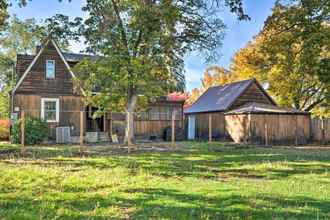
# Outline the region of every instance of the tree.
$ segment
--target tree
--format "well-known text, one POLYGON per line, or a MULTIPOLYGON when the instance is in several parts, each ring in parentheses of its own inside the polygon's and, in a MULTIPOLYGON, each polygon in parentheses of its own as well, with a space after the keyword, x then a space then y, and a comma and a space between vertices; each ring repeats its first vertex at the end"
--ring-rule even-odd
POLYGON ((214 66, 209 66, 205 71, 203 78, 201 79, 202 85, 202 87, 198 89, 199 88, 194 88, 191 93, 188 103, 191 104, 195 102, 199 97, 202 94, 210 87, 215 86, 226 85, 224 84, 230 83, 236 80, 237 76, 232 73, 224 68, 219 66, 213 65, 214 66))
MULTIPOLYGON (((171 91, 184 89, 183 56, 192 51, 199 51, 205 55, 208 61, 217 57, 217 49, 221 43, 223 36, 224 25, 218 16, 221 12, 221 1, 189 0, 185 1, 179 0, 168 1, 138 0, 88 0, 83 10, 89 14, 85 22, 84 36, 90 52, 100 55, 103 58, 93 62, 85 60, 76 68, 80 79, 79 84, 85 89, 88 101, 97 105, 102 110, 126 111, 126 134, 127 140, 133 140, 134 136, 132 131, 129 135, 128 130, 133 131, 134 120, 130 115, 135 111, 139 97, 143 97, 147 100, 152 97, 164 94, 171 91), (100 92, 98 95, 92 95, 93 88, 99 88, 100 92)), ((224 2, 242 19, 248 19, 242 9, 241 0, 225 0, 224 2)))
POLYGON ((202 93, 200 90, 201 89, 195 88, 193 89, 192 89, 191 93, 187 101, 189 105, 191 105, 199 98, 202 93))
POLYGON ((7 10, 8 6, 8 2, 5 0, 0 0, 0 28, 3 24, 4 26, 5 20, 6 20, 8 16, 8 12, 7 10))
MULTIPOLYGON (((0 30, 3 25, 5 25, 6 21, 8 18, 9 17, 8 8, 9 7, 12 5, 9 1, 10 0, 0 0, 0 30)), ((27 4, 28 0, 17 0, 14 2, 16 3, 21 7, 25 7, 27 4)), ((61 2, 64 0, 59 0, 57 1, 61 2)), ((68 0, 69 2, 72 0, 68 0)), ((30 1, 32 0, 29 0, 30 1)))
POLYGON ((272 15, 267 18, 263 29, 247 46, 236 53, 230 70, 241 78, 255 77, 269 85, 269 91, 276 99, 282 105, 293 107, 300 110, 310 111, 325 103, 329 102, 330 89, 329 62, 330 55, 329 51, 330 41, 329 10, 330 6, 328 1, 314 0, 310 1, 293 1, 293 3, 286 5, 277 3, 273 9, 272 15))

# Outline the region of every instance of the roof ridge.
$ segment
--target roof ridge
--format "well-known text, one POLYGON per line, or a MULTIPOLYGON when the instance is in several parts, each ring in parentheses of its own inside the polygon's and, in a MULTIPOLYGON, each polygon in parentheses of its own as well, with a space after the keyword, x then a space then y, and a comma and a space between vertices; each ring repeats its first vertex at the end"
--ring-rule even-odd
POLYGON ((96 55, 84 53, 68 52, 61 52, 64 54, 68 54, 79 55, 92 56, 96 56, 96 55))
POLYGON ((242 80, 236 81, 229 83, 224 84, 223 86, 235 84, 241 83, 249 81, 253 81, 257 80, 253 77, 251 78, 242 80))
POLYGON ((236 81, 229 83, 228 83, 221 85, 217 85, 211 86, 207 89, 212 88, 219 87, 223 87, 234 84, 241 83, 248 81, 251 81, 256 79, 253 77, 248 79, 236 81))

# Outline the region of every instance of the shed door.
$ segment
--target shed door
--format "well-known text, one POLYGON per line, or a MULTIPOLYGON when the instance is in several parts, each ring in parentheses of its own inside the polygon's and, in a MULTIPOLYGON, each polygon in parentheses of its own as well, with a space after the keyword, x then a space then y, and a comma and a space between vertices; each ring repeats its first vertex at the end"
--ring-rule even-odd
POLYGON ((195 127, 196 123, 196 119, 195 115, 189 115, 188 118, 188 139, 190 140, 194 140, 195 138, 195 132, 196 128, 195 127))

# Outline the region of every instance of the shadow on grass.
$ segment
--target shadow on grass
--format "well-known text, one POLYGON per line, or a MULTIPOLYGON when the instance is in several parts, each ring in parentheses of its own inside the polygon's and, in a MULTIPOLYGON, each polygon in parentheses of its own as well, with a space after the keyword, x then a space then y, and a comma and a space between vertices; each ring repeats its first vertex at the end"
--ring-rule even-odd
MULTIPOLYGON (((95 184, 95 188, 81 184, 65 185, 60 189, 56 186, 45 186, 49 183, 61 183, 61 175, 49 176, 42 177, 32 175, 33 181, 47 182, 43 189, 25 189, 8 186, 0 186, 0 218, 11 219, 116 219, 120 218, 128 219, 220 219, 330 219, 330 200, 319 200, 306 196, 284 196, 264 194, 243 195, 240 191, 222 189, 221 185, 210 193, 197 193, 192 190, 180 190, 165 188, 150 187, 142 188, 128 188, 122 187, 110 194, 102 194, 103 190, 111 189, 115 187, 106 181, 95 184)), ((222 144, 184 143, 180 150, 175 152, 143 152, 128 154, 106 155, 86 154, 82 157, 78 156, 79 148, 75 147, 53 148, 28 148, 28 155, 23 158, 19 156, 19 149, 10 152, 0 151, 0 163, 16 166, 30 165, 40 167, 55 167, 61 169, 69 174, 86 169, 106 171, 118 167, 125 168, 132 177, 141 170, 146 173, 168 179, 175 185, 174 177, 194 177, 198 180, 207 179, 221 180, 227 178, 234 182, 237 178, 281 180, 293 175, 316 174, 322 174, 327 173, 330 167, 330 152, 314 150, 281 149, 226 146, 222 144)))
POLYGON ((78 198, 42 200, 42 201, 28 197, 17 198, 15 197, 8 197, 1 200, 1 207, 3 211, 0 215, 6 217, 17 214, 15 217, 25 217, 28 219, 40 218, 47 219, 53 218, 62 219, 116 219, 120 218, 124 219, 156 219, 160 218, 165 219, 328 219, 330 216, 330 200, 317 200, 307 197, 302 196, 292 197, 277 197, 256 195, 252 197, 241 196, 236 192, 222 192, 222 196, 209 196, 198 194, 187 194, 177 190, 158 188, 135 188, 111 195, 96 195, 90 196, 87 194, 78 198), (109 213, 103 211, 110 208, 113 212, 120 211, 120 216, 114 216, 115 213, 109 213))
MULTIPOLYGON (((81 156, 79 152, 79 147, 50 147, 28 148, 27 157, 21 158, 19 153, 19 149, 13 148, 9 153, 0 149, 0 162, 17 165, 32 165, 50 167, 70 167, 70 171, 74 172, 84 168, 109 169, 116 167, 122 167, 128 169, 132 175, 141 169, 153 175, 158 175, 164 177, 176 176, 219 179, 231 177, 240 178, 263 179, 261 178, 274 179, 286 178, 293 175, 306 174, 321 174, 327 172, 330 168, 330 152, 322 150, 308 150, 265 148, 260 148, 248 146, 242 146, 230 145, 230 147, 220 143, 208 145, 204 143, 196 144, 184 143, 180 150, 175 152, 140 152, 129 154, 122 153, 111 155, 104 155, 104 148, 101 155, 97 155, 94 150, 93 153, 81 156)), ((111 152, 111 147, 107 150, 111 152)))

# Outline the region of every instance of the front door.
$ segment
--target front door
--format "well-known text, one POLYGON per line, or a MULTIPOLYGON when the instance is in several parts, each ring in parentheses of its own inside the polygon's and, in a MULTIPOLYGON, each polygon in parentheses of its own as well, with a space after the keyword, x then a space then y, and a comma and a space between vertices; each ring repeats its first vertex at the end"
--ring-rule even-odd
POLYGON ((196 116, 194 115, 189 115, 188 118, 188 138, 189 140, 193 140, 195 139, 195 135, 196 127, 195 129, 196 121, 196 116))

